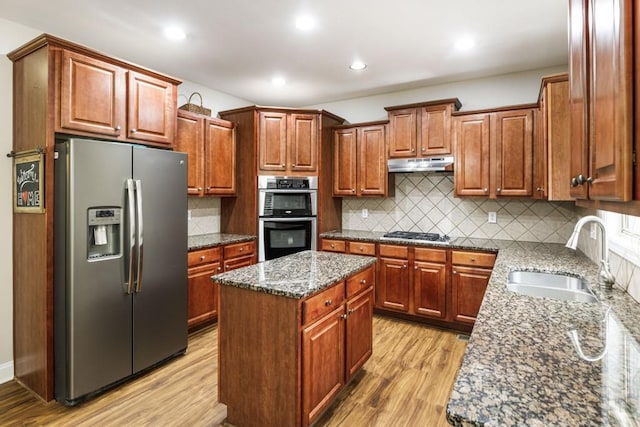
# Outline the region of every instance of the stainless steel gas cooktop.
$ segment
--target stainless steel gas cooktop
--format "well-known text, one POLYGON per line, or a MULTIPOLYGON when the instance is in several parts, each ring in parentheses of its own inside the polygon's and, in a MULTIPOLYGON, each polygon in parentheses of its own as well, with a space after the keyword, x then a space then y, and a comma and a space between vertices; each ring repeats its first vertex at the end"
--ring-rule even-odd
POLYGON ((382 240, 405 240, 423 242, 428 242, 436 244, 449 244, 450 240, 449 236, 436 233, 410 232, 400 231, 393 231, 383 235, 382 240))

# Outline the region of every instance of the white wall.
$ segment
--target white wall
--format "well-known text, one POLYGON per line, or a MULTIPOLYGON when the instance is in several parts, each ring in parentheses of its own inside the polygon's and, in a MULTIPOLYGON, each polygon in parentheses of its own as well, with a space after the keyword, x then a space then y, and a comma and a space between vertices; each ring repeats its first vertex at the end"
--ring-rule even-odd
POLYGON ((458 97, 462 104, 461 110, 473 110, 537 102, 542 76, 568 71, 566 67, 553 67, 523 72, 513 73, 490 77, 442 84, 409 90, 314 105, 308 107, 325 109, 344 118, 351 123, 363 122, 388 119, 384 107, 429 101, 433 100, 458 97))

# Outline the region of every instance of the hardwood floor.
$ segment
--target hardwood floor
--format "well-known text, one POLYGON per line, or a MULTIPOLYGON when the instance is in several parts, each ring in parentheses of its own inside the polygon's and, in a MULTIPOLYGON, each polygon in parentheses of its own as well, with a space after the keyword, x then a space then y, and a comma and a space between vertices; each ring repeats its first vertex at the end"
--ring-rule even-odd
MULTIPOLYGON (((14 381, 0 385, 0 426, 144 426, 222 426, 227 415, 225 406, 217 403, 217 327, 214 325, 190 335, 188 353, 158 369, 74 408, 68 408, 54 402, 45 403, 14 381)), ((448 425, 445 419, 446 403, 467 343, 457 339, 455 333, 388 318, 374 317, 374 346, 373 355, 364 368, 340 395, 335 403, 318 421, 317 426, 401 426, 414 425, 443 426, 448 425)))

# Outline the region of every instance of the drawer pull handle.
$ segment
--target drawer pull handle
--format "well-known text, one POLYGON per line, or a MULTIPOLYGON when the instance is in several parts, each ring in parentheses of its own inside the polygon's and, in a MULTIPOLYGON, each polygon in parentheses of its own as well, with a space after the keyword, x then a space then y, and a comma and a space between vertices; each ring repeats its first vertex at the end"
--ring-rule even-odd
POLYGON ((332 304, 332 300, 331 299, 327 299, 325 302, 325 306, 330 306, 332 304))
POLYGON ((366 285, 367 282, 366 279, 361 279, 360 282, 361 285, 366 285))

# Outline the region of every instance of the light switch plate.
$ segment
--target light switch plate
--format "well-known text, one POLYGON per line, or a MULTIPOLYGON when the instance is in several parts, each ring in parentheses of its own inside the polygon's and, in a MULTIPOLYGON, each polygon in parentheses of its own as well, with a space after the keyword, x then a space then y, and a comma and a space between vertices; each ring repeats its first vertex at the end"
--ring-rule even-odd
POLYGON ((367 208, 363 208, 362 211, 362 218, 367 218, 369 214, 368 210, 367 208))
POLYGON ((488 212, 488 223, 493 223, 493 224, 497 223, 497 213, 495 212, 488 212))

